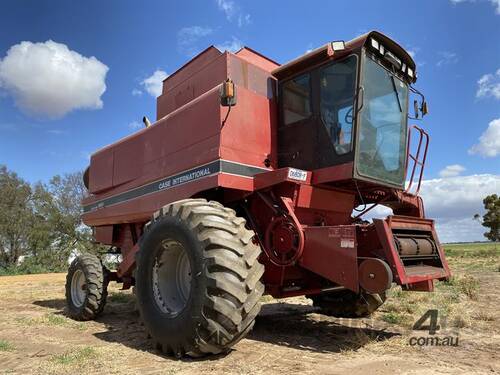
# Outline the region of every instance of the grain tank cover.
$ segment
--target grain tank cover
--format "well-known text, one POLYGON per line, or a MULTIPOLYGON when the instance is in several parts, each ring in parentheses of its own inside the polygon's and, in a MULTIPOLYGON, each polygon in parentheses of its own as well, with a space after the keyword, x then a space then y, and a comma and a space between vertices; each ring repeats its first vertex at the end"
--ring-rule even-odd
POLYGON ((163 81, 163 88, 162 93, 157 100, 157 120, 162 118, 222 83, 228 78, 232 79, 236 84, 271 98, 273 94, 267 78, 272 70, 280 65, 246 46, 235 53, 223 52, 212 46, 199 54, 163 81))

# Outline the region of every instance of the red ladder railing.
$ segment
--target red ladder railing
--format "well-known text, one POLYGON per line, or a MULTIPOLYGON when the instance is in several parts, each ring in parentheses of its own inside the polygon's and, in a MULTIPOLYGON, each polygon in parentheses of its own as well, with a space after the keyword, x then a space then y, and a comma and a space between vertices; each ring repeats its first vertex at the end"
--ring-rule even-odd
POLYGON ((406 174, 408 177, 408 169, 410 162, 410 158, 413 162, 411 172, 411 176, 407 185, 405 192, 414 195, 418 195, 419 191, 420 191, 423 175, 427 154, 429 142, 429 137, 428 133, 421 128, 413 124, 410 129, 408 140, 408 146, 406 166, 406 174), (419 138, 417 150, 415 154, 412 154, 410 149, 411 145, 411 136, 413 131, 417 131, 419 135, 419 138), (410 191, 414 183, 417 166, 420 166, 420 171, 418 177, 418 182, 416 185, 415 191, 410 191))

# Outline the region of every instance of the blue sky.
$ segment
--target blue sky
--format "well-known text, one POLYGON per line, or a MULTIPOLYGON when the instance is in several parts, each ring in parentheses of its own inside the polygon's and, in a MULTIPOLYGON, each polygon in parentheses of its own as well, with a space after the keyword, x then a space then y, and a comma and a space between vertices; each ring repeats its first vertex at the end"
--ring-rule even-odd
POLYGON ((445 221, 450 220, 447 237, 459 238, 453 232, 465 232, 461 239, 481 239, 482 228, 476 223, 471 230, 467 217, 482 208, 478 195, 500 191, 500 0, 356 1, 291 1, 283 2, 224 0, 187 1, 91 1, 79 2, 35 0, 31 1, 4 0, 0 7, 0 161, 29 181, 47 180, 54 175, 86 168, 91 152, 135 131, 143 115, 155 119, 155 97, 161 78, 177 69, 196 53, 213 44, 221 48, 234 49, 246 44, 281 64, 331 40, 348 40, 374 28, 389 35, 415 55, 419 77, 417 86, 428 98, 430 113, 421 124, 432 134, 424 191, 437 206, 430 210, 445 221), (51 68, 45 63, 52 53, 70 57, 74 67, 59 73, 57 64, 51 68), (66 96, 63 91, 74 77, 73 87, 84 87, 66 96), (453 191, 454 197, 448 206, 439 204, 453 191), (468 206, 451 218, 445 219, 458 206, 468 206), (19 68, 28 59, 28 71, 19 68), (76 76, 70 73, 73 68, 78 72, 76 76))

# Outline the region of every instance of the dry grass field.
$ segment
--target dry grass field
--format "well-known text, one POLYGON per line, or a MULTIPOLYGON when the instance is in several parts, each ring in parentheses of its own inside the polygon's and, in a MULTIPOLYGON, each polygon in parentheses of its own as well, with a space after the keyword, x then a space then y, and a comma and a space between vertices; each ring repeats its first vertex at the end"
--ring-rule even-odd
POLYGON ((127 291, 121 291, 114 285, 110 285, 110 294, 103 316, 93 322, 77 322, 65 317, 64 274, 50 274, 0 277, 0 373, 30 374, 121 374, 125 373, 158 374, 199 374, 204 373, 266 374, 285 373, 343 374, 356 375, 395 373, 412 374, 491 374, 500 371, 500 252, 490 244, 445 245, 454 277, 449 283, 438 283, 435 293, 406 293, 397 288, 392 289, 388 300, 372 318, 357 320, 329 318, 318 313, 305 298, 278 300, 265 297, 263 308, 253 331, 226 356, 201 360, 177 360, 163 356, 156 352, 147 338, 135 313, 133 296, 127 291), (440 329, 433 337, 458 339, 458 346, 410 345, 412 336, 432 344, 428 332, 412 330, 413 323, 428 309, 438 309, 440 329))

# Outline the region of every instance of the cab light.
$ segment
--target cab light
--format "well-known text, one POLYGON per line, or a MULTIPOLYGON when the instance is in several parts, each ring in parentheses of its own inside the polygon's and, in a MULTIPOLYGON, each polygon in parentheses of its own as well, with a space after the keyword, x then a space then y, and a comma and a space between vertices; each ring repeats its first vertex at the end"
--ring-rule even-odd
POLYGON ((345 42, 343 41, 335 41, 331 42, 331 48, 335 51, 340 51, 345 50, 345 42))
POLYGON ((384 58, 398 69, 401 69, 401 59, 400 59, 390 52, 388 51, 384 54, 384 58))

